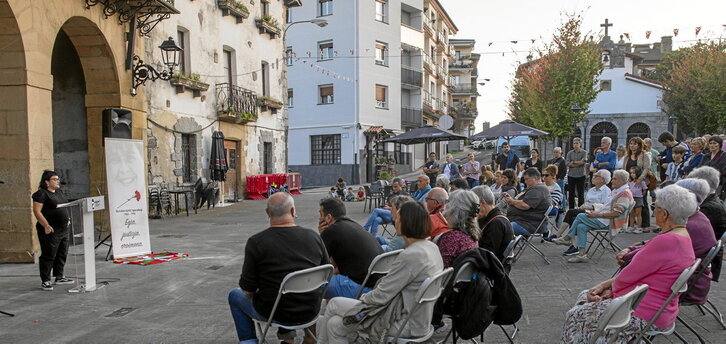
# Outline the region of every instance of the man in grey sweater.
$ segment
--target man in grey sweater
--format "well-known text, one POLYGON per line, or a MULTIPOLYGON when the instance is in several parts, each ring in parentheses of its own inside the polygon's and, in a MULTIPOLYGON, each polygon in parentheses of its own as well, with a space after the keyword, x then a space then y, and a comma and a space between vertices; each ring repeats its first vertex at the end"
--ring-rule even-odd
POLYGON ((584 194, 585 192, 586 170, 587 152, 582 149, 582 140, 576 137, 573 141, 573 149, 567 153, 565 160, 568 168, 568 181, 567 185, 568 199, 568 204, 574 208, 575 202, 575 196, 577 196, 577 207, 582 206, 585 200, 584 194))

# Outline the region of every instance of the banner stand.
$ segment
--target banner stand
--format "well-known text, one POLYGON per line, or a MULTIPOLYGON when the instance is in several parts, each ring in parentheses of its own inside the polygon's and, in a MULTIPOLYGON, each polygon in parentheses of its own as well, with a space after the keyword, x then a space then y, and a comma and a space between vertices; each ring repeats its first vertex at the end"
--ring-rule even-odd
MULTIPOLYGON (((105 202, 103 196, 98 196, 80 199, 72 202, 57 205, 61 208, 79 207, 82 214, 84 270, 85 276, 84 283, 67 291, 71 293, 86 292, 90 292, 95 291, 101 287, 96 284, 95 257, 95 233, 93 212, 105 209, 105 202)), ((71 223, 74 230, 75 228, 75 223, 71 223)))

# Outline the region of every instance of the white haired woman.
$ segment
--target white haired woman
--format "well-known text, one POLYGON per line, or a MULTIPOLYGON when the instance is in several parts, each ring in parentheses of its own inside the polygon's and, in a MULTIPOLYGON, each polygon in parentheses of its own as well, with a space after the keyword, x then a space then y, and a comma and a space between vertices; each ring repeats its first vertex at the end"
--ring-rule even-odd
MULTIPOLYGON (((567 312, 561 343, 588 343, 595 333, 599 319, 613 298, 617 298, 631 291, 639 285, 646 284, 650 287, 645 296, 636 308, 630 321, 622 330, 617 342, 625 343, 633 339, 652 318, 671 292, 670 288, 683 270, 692 265, 695 259, 686 225, 689 216, 697 210, 697 203, 694 195, 687 190, 677 185, 670 185, 658 191, 655 206, 655 219, 662 232, 648 243, 615 278, 604 281, 591 288, 580 293, 575 306, 567 312)), ((673 324, 678 314, 678 298, 673 298, 653 325, 658 329, 665 329, 673 324)))
POLYGON ((575 263, 589 262, 589 257, 585 254, 587 243, 587 235, 590 230, 611 228, 612 229, 618 229, 628 222, 628 214, 634 205, 634 200, 628 186, 629 175, 627 171, 623 170, 617 170, 613 172, 612 183, 613 189, 611 193, 610 201, 599 210, 589 211, 585 213, 577 215, 570 228, 567 235, 561 238, 554 239, 553 242, 563 245, 570 245, 576 235, 577 239, 575 246, 580 250, 578 255, 569 259, 568 262, 575 263))
POLYGON ((450 190, 450 180, 448 176, 443 174, 441 174, 436 177, 435 187, 439 187, 444 189, 448 193, 450 190))
MULTIPOLYGON (((720 174, 718 170, 708 166, 703 166, 693 170, 689 175, 687 179, 700 179, 706 181, 709 186, 709 194, 700 205, 700 211, 704 213, 709 220, 711 224, 717 239, 721 238, 726 232, 726 208, 717 196, 716 191, 718 190, 720 174)), ((723 251, 722 249, 712 263, 713 282, 719 280, 722 263, 723 251)))
POLYGON ((446 162, 442 165, 441 173, 449 178, 449 180, 453 180, 459 178, 460 178, 459 169, 457 165, 453 161, 453 155, 448 153, 445 157, 446 162))
POLYGON ((480 231, 477 220, 477 215, 480 209, 479 200, 475 193, 468 190, 458 190, 449 194, 449 199, 443 212, 443 215, 451 231, 442 234, 436 242, 439 248, 444 264, 445 269, 451 264, 458 255, 470 249, 478 247, 478 241, 480 237, 480 231))

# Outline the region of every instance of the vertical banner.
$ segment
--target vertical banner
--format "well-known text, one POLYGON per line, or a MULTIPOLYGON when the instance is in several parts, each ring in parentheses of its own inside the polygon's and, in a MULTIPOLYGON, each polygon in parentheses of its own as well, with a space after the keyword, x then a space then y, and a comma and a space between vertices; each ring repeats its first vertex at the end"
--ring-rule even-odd
POLYGON ((151 253, 148 220, 148 211, 144 169, 143 141, 137 140, 105 138, 105 152, 108 198, 108 207, 110 218, 114 259, 151 253))

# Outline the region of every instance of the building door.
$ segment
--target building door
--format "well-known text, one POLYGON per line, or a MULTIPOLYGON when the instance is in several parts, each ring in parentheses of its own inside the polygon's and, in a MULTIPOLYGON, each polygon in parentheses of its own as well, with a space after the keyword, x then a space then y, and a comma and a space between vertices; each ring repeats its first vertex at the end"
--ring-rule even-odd
POLYGON ((272 174, 273 172, 272 161, 272 143, 270 142, 264 142, 264 145, 263 150, 264 148, 263 157, 263 174, 272 174))
POLYGON ((224 143, 225 153, 228 165, 228 169, 224 186, 225 189, 223 197, 227 199, 234 200, 238 200, 237 184, 238 177, 237 170, 237 163, 239 158, 238 151, 238 141, 225 140, 224 143))

